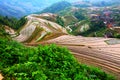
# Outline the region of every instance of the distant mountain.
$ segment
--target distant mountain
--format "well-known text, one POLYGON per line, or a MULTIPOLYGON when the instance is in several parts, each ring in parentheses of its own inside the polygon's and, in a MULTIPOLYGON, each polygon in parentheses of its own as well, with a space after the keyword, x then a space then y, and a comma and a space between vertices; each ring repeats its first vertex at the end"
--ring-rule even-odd
POLYGON ((81 8, 93 6, 92 5, 89 1, 76 1, 78 2, 73 2, 72 5, 76 7, 81 7, 81 8))
POLYGON ((46 12, 52 13, 56 13, 62 10, 63 10, 68 7, 71 6, 71 3, 70 3, 66 1, 63 1, 53 4, 49 7, 48 7, 39 13, 48 13, 46 12))
MULTIPOLYGON (((92 4, 97 3, 99 3, 96 5, 101 5, 103 3, 104 3, 103 5, 105 5, 112 2, 112 3, 116 3, 119 4, 120 2, 120 0, 0 0, 0 15, 12 17, 16 17, 19 18, 23 16, 28 15, 32 13, 41 12, 39 11, 46 12, 52 12, 54 13, 58 11, 64 9, 62 8, 66 8, 66 7, 71 5, 70 3, 81 1, 81 2, 90 3, 94 3, 92 4), (45 8, 49 6, 53 4, 53 6, 49 7, 52 9, 47 8, 45 8), (57 2, 61 2, 59 1, 64 1, 61 3, 55 3, 57 2), (67 1, 69 2, 66 2, 67 1)), ((83 4, 78 5, 76 6, 91 6, 88 4, 83 5, 85 4, 83 4)))
POLYGON ((32 13, 35 12, 42 10, 45 6, 46 8, 45 4, 45 2, 44 4, 41 0, 41 2, 38 0, 30 0, 32 1, 28 0, 0 0, 0 15, 6 16, 17 17, 18 18, 32 13))
POLYGON ((120 0, 90 0, 90 2, 94 5, 92 6, 97 6, 100 7, 98 6, 102 7, 100 6, 104 7, 105 6, 118 5, 120 4, 120 0))
POLYGON ((19 18, 26 15, 33 13, 38 12, 42 10, 47 7, 56 2, 61 1, 62 0, 0 0, 0 15, 12 17, 16 17, 19 18))
POLYGON ((72 2, 72 5, 76 7, 82 7, 80 8, 86 7, 90 7, 94 6, 101 7, 112 6, 113 5, 120 4, 120 1, 118 0, 78 0, 80 1, 76 1, 72 2))

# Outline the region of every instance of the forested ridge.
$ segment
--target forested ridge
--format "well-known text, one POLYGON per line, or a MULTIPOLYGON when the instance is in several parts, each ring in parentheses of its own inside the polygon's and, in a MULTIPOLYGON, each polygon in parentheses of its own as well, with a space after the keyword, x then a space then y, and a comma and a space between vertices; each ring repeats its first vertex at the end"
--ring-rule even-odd
POLYGON ((1 25, 5 25, 11 27, 11 28, 16 30, 23 26, 26 22, 28 20, 24 17, 23 17, 19 19, 13 18, 14 17, 1 16, 0 14, 0 23, 1 25))

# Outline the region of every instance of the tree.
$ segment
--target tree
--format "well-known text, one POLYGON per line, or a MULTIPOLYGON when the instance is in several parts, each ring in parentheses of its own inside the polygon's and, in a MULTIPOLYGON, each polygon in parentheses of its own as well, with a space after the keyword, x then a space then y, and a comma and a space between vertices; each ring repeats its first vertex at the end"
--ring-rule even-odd
POLYGON ((9 34, 7 32, 6 34, 5 27, 4 26, 0 24, 0 38, 5 38, 10 40, 11 38, 9 34))
POLYGON ((75 17, 79 20, 85 20, 86 19, 85 15, 84 11, 85 12, 84 10, 78 10, 80 11, 76 11, 74 14, 75 17))
POLYGON ((20 19, 19 20, 15 18, 11 17, 11 18, 6 16, 4 17, 5 16, 0 16, 0 24, 9 26, 10 27, 17 30, 18 29, 26 23, 27 19, 24 17, 23 17, 20 19))
POLYGON ((62 26, 64 26, 64 22, 60 16, 57 16, 56 20, 56 24, 57 23, 62 26))

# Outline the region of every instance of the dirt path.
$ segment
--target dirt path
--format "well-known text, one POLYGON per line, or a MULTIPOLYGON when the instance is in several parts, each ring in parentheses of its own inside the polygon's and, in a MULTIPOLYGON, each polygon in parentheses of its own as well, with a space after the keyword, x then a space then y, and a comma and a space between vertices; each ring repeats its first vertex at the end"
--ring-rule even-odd
POLYGON ((82 63, 83 63, 96 66, 100 68, 109 73, 111 73, 116 76, 117 76, 118 80, 120 80, 120 44, 109 45, 104 41, 108 40, 112 40, 111 39, 101 38, 97 38, 87 37, 89 38, 78 36, 72 36, 66 35, 64 36, 58 37, 58 38, 47 41, 42 43, 43 44, 55 43, 59 45, 65 46, 72 51, 74 56, 82 63))

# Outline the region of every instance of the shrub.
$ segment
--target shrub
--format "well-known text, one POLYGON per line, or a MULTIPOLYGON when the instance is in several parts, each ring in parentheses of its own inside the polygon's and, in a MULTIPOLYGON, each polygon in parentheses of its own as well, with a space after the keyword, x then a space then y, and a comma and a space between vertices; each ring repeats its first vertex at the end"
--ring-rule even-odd
POLYGON ((113 77, 109 75, 97 68, 89 67, 85 65, 81 64, 80 65, 77 61, 69 51, 65 48, 64 47, 62 48, 59 46, 54 45, 56 44, 48 45, 44 46, 40 45, 37 47, 26 47, 14 41, 8 41, 3 39, 2 41, 0 38, 0 69, 3 75, 5 80, 115 80, 114 77, 113 77))

